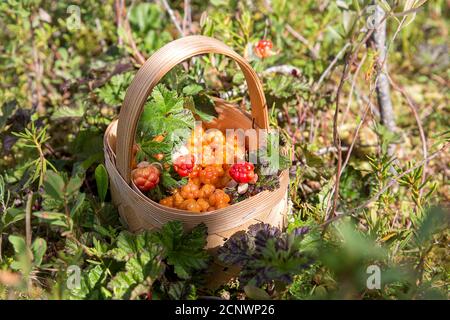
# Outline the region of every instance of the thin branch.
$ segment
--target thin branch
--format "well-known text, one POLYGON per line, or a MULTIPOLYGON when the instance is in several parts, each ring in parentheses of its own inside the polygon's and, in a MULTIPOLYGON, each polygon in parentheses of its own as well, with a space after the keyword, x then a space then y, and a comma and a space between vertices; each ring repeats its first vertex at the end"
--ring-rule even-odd
MULTIPOLYGON (((44 69, 43 65, 39 56, 38 48, 37 48, 35 39, 35 35, 34 30, 35 30, 34 26, 31 31, 32 51, 32 59, 33 61, 31 69, 34 79, 31 84, 31 87, 33 91, 33 106, 38 114, 41 115, 45 114, 46 110, 44 105, 44 101, 43 86, 42 87, 44 69)), ((33 19, 33 15, 30 15, 30 22, 32 26, 35 24, 31 20, 33 19)))
POLYGON ((192 22, 192 13, 190 0, 184 0, 184 9, 183 28, 182 26, 183 31, 183 35, 185 36, 190 34, 192 22))
POLYGON ((349 94, 349 96, 346 108, 342 116, 342 122, 345 122, 346 117, 348 113, 352 102, 354 89, 356 84, 356 81, 357 79, 362 66, 364 63, 367 56, 367 53, 364 53, 363 57, 362 57, 354 74, 353 77, 349 94))
MULTIPOLYGON (((315 152, 314 151, 315 155, 320 156, 324 155, 328 153, 335 153, 337 152, 337 148, 334 146, 328 146, 330 147, 325 147, 320 149, 315 152)), ((348 149, 348 147, 341 147, 342 152, 343 151, 347 151, 348 149)))
POLYGON ((299 76, 301 71, 297 67, 289 65, 279 65, 277 66, 273 66, 268 68, 262 72, 262 75, 266 75, 271 73, 275 73, 287 75, 291 75, 296 77, 299 76))
MULTIPOLYGON (((378 78, 376 82, 377 99, 380 111, 380 116, 381 122, 390 132, 396 132, 397 130, 391 97, 390 94, 390 88, 387 73, 387 61, 386 30, 386 20, 381 20, 385 11, 378 5, 376 5, 374 15, 375 23, 380 24, 379 28, 375 29, 372 36, 372 41, 377 51, 378 57, 378 64, 377 68, 378 78)), ((388 153, 391 157, 394 153, 394 146, 391 142, 388 147, 388 153)))
POLYGON ((307 39, 303 37, 300 33, 295 30, 288 24, 286 26, 286 30, 293 36, 303 44, 304 44, 311 53, 312 58, 315 60, 319 58, 319 54, 317 50, 317 49, 312 46, 311 45, 307 39))
POLYGON ((26 237, 26 243, 29 248, 31 245, 32 236, 31 225, 31 219, 33 200, 33 191, 28 194, 26 205, 25 217, 26 237))
POLYGON ((341 218, 342 217, 350 215, 365 208, 374 201, 375 201, 385 192, 394 185, 397 181, 415 170, 441 154, 449 145, 447 142, 442 148, 435 152, 425 159, 421 161, 414 166, 395 176, 381 189, 372 197, 368 200, 362 204, 344 213, 339 213, 335 216, 329 219, 322 224, 321 227, 325 227, 331 223, 341 218))
POLYGON ((172 22, 175 26, 180 36, 181 37, 185 36, 184 35, 183 29, 181 27, 173 11, 170 6, 166 0, 161 0, 165 9, 169 15, 170 18, 172 22))
POLYGON ((375 117, 379 118, 380 115, 378 110, 377 108, 372 102, 364 93, 360 91, 358 86, 356 83, 354 89, 355 94, 359 100, 368 104, 369 104, 371 111, 371 112, 375 117))
MULTIPOLYGON (((386 14, 379 22, 374 28, 367 31, 365 36, 356 46, 356 47, 347 60, 344 65, 344 69, 341 78, 338 88, 336 92, 336 105, 333 123, 333 141, 335 146, 337 150, 338 162, 336 172, 336 179, 335 184, 331 193, 333 197, 332 216, 335 215, 337 207, 337 203, 339 196, 339 188, 341 172, 342 158, 342 147, 338 132, 338 125, 337 125, 339 110, 339 100, 342 88, 345 81, 348 75, 349 71, 349 66, 353 64, 357 57, 359 51, 363 44, 364 44, 369 40, 373 33, 375 29, 379 27, 382 22, 387 18, 388 14, 386 14)), ((330 208, 330 203, 331 197, 330 197, 326 207, 325 220, 329 220, 330 208)), ((344 48, 339 52, 344 52, 345 45, 344 48)), ((351 45, 351 43, 347 43, 346 46, 351 45)))
POLYGON ((344 45, 335 57, 330 64, 322 74, 319 79, 317 83, 314 85, 313 90, 314 92, 318 90, 320 88, 321 84, 325 78, 326 78, 333 68, 334 66, 344 54, 347 49, 347 48, 351 46, 351 43, 349 42, 344 45))
POLYGON ((335 110, 333 121, 333 141, 335 148, 336 146, 338 156, 338 160, 336 172, 336 180, 335 184, 333 197, 332 216, 334 216, 336 211, 339 195, 340 178, 341 174, 342 156, 342 149, 341 140, 339 136, 338 129, 338 124, 337 126, 339 112, 340 94, 344 84, 346 78, 349 71, 349 67, 347 63, 345 63, 344 66, 343 74, 340 81, 337 91, 336 97, 335 110))
MULTIPOLYGON (((387 75, 390 82, 394 89, 400 92, 405 98, 414 116, 419 130, 419 134, 421 139, 422 147, 423 158, 426 159, 428 155, 427 146, 427 141, 425 133, 418 113, 418 109, 412 99, 407 93, 404 88, 401 87, 393 81, 391 77, 387 75)), ((426 169, 427 167, 425 162, 422 175, 422 185, 426 180, 426 169)), ((422 195, 423 189, 421 188, 419 192, 420 196, 422 195)))
MULTIPOLYGON (((115 8, 116 18, 117 30, 120 30, 122 27, 123 23, 122 18, 122 14, 121 14, 124 0, 115 0, 115 8)), ((121 36, 120 32, 118 32, 118 45, 121 46, 123 45, 123 40, 121 36)))
POLYGON ((342 166, 339 177, 340 178, 348 163, 355 144, 357 140, 359 133, 360 130, 362 126, 365 121, 367 115, 370 108, 370 106, 368 103, 364 111, 363 116, 359 122, 354 134, 352 141, 347 153, 346 158, 342 166))
POLYGON ((133 57, 138 64, 142 65, 144 64, 146 60, 145 56, 141 53, 136 44, 133 37, 131 27, 128 18, 126 8, 125 1, 120 0, 116 0, 116 10, 120 10, 119 11, 116 15, 121 16, 120 20, 126 35, 127 40, 128 44, 131 48, 133 53, 133 57))

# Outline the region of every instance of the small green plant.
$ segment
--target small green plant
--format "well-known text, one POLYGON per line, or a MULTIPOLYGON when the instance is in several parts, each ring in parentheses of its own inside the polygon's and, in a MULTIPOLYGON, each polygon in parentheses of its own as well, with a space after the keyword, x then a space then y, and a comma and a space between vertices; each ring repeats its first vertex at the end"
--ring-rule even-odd
POLYGON ((25 128, 23 132, 19 133, 13 132, 13 136, 14 135, 22 140, 20 146, 33 150, 37 156, 34 160, 29 162, 23 166, 23 169, 29 170, 29 177, 24 186, 29 186, 33 181, 39 180, 37 185, 41 186, 43 184, 43 180, 46 174, 48 167, 54 170, 57 170, 50 161, 46 157, 44 153, 44 145, 49 139, 47 133, 48 125, 41 128, 37 128, 34 121, 31 121, 31 129, 25 128))

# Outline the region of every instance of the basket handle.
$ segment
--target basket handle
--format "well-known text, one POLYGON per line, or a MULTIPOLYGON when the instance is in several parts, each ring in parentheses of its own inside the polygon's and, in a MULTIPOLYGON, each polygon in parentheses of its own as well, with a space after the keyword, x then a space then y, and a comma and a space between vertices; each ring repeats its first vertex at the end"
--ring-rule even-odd
POLYGON ((244 74, 248 87, 251 105, 251 112, 256 125, 262 129, 269 129, 268 113, 262 85, 256 73, 246 60, 223 43, 215 39, 204 36, 195 35, 181 38, 171 42, 161 48, 150 57, 138 71, 132 81, 127 91, 119 114, 117 132, 116 159, 116 165, 119 172, 126 182, 130 184, 131 178, 131 160, 132 148, 135 137, 137 124, 145 103, 152 90, 161 79, 166 74, 178 64, 189 58, 198 55, 212 53, 222 54, 231 58, 237 62, 244 74))

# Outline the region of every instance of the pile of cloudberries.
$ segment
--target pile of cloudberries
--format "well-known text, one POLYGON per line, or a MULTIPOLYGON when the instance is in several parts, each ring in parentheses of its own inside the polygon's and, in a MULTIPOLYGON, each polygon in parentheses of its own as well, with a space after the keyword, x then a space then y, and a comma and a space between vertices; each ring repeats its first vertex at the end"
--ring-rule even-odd
MULTIPOLYGON (((189 140, 187 146, 188 153, 178 155, 173 162, 173 168, 180 177, 188 177, 188 182, 181 187, 171 191, 171 195, 161 199, 159 203, 165 206, 199 213, 224 208, 230 205, 230 197, 225 191, 225 187, 247 186, 256 183, 258 178, 254 171, 254 164, 240 161, 232 165, 226 164, 226 154, 233 150, 234 161, 242 160, 245 155, 245 150, 238 146, 237 139, 227 141, 222 132, 218 130, 204 132, 202 128, 197 128, 189 140), (194 154, 201 156, 201 161, 196 163, 194 154)), ((154 188, 159 183, 160 169, 156 166, 144 162, 137 165, 132 174, 134 183, 141 191, 146 192, 154 188)))

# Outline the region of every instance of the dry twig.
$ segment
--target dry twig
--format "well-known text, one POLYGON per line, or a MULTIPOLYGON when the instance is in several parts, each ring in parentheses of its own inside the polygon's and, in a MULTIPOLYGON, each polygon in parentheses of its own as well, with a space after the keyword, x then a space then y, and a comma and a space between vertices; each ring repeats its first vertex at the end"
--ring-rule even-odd
POLYGON ((31 219, 33 200, 33 191, 28 194, 26 205, 25 215, 26 243, 28 247, 28 249, 31 245, 32 238, 31 223, 31 219))
POLYGON ((174 12, 166 0, 161 0, 162 3, 170 18, 172 22, 175 26, 181 38, 182 36, 183 38, 184 34, 183 30, 180 25, 180 24, 177 19, 174 12))
POLYGON ((115 7, 118 12, 116 12, 117 24, 121 24, 126 34, 128 44, 131 48, 133 53, 133 57, 138 64, 142 65, 145 63, 146 59, 142 53, 141 53, 136 44, 133 37, 131 27, 127 15, 126 6, 124 0, 116 0, 115 7))
MULTIPOLYGON (((411 97, 408 95, 404 88, 395 83, 389 75, 387 75, 390 82, 394 89, 400 92, 405 98, 414 116, 419 130, 419 134, 421 139, 422 147, 423 159, 426 159, 428 155, 427 146, 427 141, 423 127, 415 104, 411 97)), ((427 167, 425 162, 422 175, 422 185, 426 180, 426 171, 427 167)), ((424 189, 420 189, 419 194, 422 195, 424 189)))

